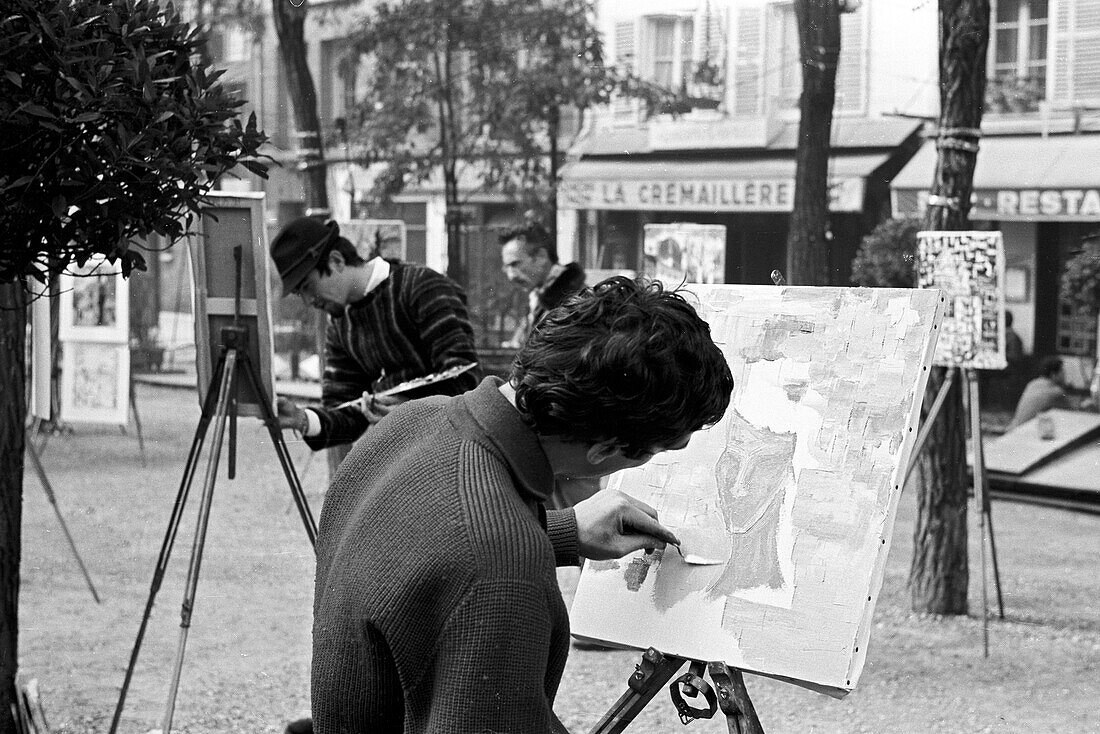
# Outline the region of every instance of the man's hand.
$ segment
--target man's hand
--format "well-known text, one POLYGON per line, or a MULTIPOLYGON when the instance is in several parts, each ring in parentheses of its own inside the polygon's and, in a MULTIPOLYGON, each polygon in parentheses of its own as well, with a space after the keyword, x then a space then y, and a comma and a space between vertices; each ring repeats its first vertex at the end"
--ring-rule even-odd
POLYGON ((398 395, 376 396, 369 393, 364 393, 360 405, 360 409, 367 418, 370 425, 372 426, 376 424, 384 417, 389 414, 393 408, 407 400, 407 399, 398 395))
POLYGON ((579 555, 594 560, 605 560, 622 557, 639 549, 664 548, 667 543, 679 544, 677 537, 657 521, 657 512, 650 506, 622 492, 603 490, 574 506, 577 524, 579 555))
POLYGON ((277 413, 278 423, 281 429, 287 429, 300 430, 304 422, 304 410, 289 399, 284 397, 277 398, 277 413))

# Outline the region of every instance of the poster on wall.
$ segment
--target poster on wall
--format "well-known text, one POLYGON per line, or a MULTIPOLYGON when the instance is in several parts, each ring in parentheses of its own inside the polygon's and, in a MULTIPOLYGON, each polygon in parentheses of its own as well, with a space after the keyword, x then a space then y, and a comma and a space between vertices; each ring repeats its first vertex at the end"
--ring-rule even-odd
POLYGON ((726 226, 689 223, 671 223, 667 224, 646 224, 644 228, 644 253, 645 259, 644 274, 670 285, 682 283, 721 284, 725 282, 726 226))
POLYGON ((224 350, 223 329, 236 325, 245 331, 244 351, 257 372, 261 390, 267 394, 261 397, 246 378, 237 380, 237 413, 241 415, 264 418, 261 400, 274 410, 276 394, 273 364, 272 285, 266 231, 264 224, 264 194, 260 192, 223 193, 211 192, 195 232, 187 237, 192 276, 197 378, 200 404, 205 401, 208 390, 218 391, 214 373, 224 350))
POLYGON ((874 604, 881 586, 900 493, 900 477, 909 460, 943 304, 940 293, 932 290, 703 285, 688 287, 730 366, 735 381, 730 406, 719 424, 695 434, 685 449, 659 454, 646 464, 612 475, 610 485, 655 507, 662 522, 676 533, 682 545, 607 561, 586 561, 570 612, 572 633, 587 639, 703 661, 722 661, 734 667, 790 681, 838 697, 853 689, 864 666, 874 604))
POLYGON ((1004 290, 1005 270, 1002 233, 998 231, 923 231, 918 233, 918 285, 922 288, 937 288, 943 291, 946 298, 945 316, 934 363, 938 366, 972 369, 1004 369, 1007 365, 1005 354, 1005 294, 1004 290))
POLYGON ((100 423, 126 425, 128 421, 130 366, 129 339, 129 304, 128 281, 122 277, 120 264, 109 264, 103 256, 90 258, 83 266, 72 265, 60 278, 59 327, 62 355, 60 410, 62 420, 69 423, 100 423))
POLYGON ((349 240, 362 258, 369 259, 377 255, 387 259, 405 261, 407 255, 406 234, 406 226, 404 221, 398 220, 368 219, 353 219, 340 223, 340 234, 349 240))

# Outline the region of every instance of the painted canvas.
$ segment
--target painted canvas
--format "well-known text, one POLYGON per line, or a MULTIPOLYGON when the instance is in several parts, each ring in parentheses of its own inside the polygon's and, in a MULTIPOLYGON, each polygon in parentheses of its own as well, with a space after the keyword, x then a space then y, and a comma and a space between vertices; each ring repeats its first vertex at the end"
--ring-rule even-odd
POLYGON ((979 231, 941 232, 927 231, 918 233, 918 283, 921 288, 940 288, 946 296, 945 318, 934 363, 939 366, 979 369, 1002 369, 1006 368, 1004 315, 1005 311, 1004 274, 1005 267, 1001 232, 979 231))
POLYGON ((681 282, 713 284, 725 283, 726 226, 722 225, 710 225, 691 223, 672 223, 668 224, 646 224, 644 230, 645 275, 666 283, 677 284, 681 282))
POLYGON ((704 661, 722 661, 737 668, 783 678, 839 697, 854 687, 863 665, 874 603, 880 587, 900 491, 898 479, 911 451, 942 307, 942 296, 935 290, 700 285, 688 287, 730 365, 736 383, 729 410, 720 423, 695 435, 687 449, 657 455, 648 464, 613 475, 610 485, 651 504, 681 540, 681 546, 613 561, 586 562, 571 609, 572 632, 582 637, 704 661))
POLYGON ((95 423, 124 425, 128 424, 130 367, 129 352, 129 302, 128 281, 122 277, 118 264, 109 264, 104 257, 93 257, 82 266, 73 265, 60 279, 59 327, 62 355, 62 367, 60 383, 60 414, 63 421, 70 423, 95 423))

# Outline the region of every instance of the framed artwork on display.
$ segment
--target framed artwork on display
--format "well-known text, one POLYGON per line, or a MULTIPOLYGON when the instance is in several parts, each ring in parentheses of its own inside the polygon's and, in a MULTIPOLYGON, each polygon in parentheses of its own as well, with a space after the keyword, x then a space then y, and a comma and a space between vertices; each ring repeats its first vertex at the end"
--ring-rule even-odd
POLYGON ((62 353, 62 368, 60 384, 60 411, 62 421, 70 423, 101 423, 123 425, 128 423, 130 366, 129 343, 129 283, 122 277, 120 267, 100 256, 89 259, 83 266, 74 265, 60 278, 59 331, 62 353))

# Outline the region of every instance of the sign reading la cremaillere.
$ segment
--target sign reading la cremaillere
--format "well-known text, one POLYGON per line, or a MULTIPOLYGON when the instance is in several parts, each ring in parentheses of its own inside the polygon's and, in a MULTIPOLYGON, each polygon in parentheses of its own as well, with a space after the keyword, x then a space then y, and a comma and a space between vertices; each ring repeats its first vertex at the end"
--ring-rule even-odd
MULTIPOLYGON (((558 198, 560 207, 582 209, 628 210, 787 212, 793 210, 794 180, 785 178, 758 179, 644 180, 565 180, 560 184, 558 198)), ((830 186, 830 209, 834 211, 858 211, 862 209, 864 187, 862 178, 833 179, 830 186)))

